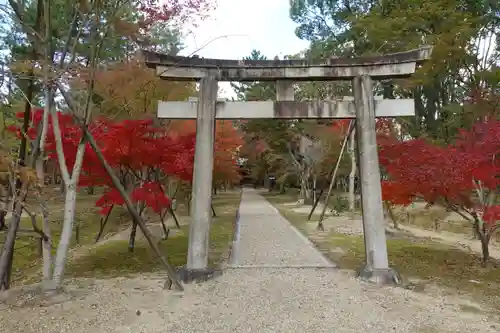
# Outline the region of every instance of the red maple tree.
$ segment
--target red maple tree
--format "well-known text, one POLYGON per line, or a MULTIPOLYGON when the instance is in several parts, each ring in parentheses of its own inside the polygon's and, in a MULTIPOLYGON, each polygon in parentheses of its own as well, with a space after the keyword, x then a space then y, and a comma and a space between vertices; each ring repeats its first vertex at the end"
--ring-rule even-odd
POLYGON ((421 139, 405 141, 399 141, 386 137, 380 141, 380 163, 390 179, 382 182, 383 199, 393 204, 402 205, 408 205, 415 199, 422 199, 430 205, 439 204, 459 214, 467 220, 472 222, 475 232, 481 242, 484 264, 489 258, 488 246, 492 235, 500 228, 500 207, 497 203, 497 189, 500 184, 500 163, 497 155, 500 151, 500 122, 496 120, 478 123, 469 130, 462 130, 453 144, 445 146, 438 146, 421 139))
MULTIPOLYGON (((240 178, 240 168, 237 162, 239 150, 244 143, 242 135, 232 121, 224 120, 217 120, 215 130, 214 174, 214 186, 222 186, 226 183, 235 184, 239 182, 240 178)), ((195 136, 196 132, 196 122, 193 120, 182 120, 178 121, 172 121, 169 125, 169 133, 177 135, 191 135, 195 136)))
MULTIPOLYGON (((131 198, 136 203, 140 203, 159 214, 170 205, 170 199, 165 194, 165 189, 158 179, 153 179, 154 170, 158 170, 169 176, 185 180, 192 180, 195 137, 194 133, 170 136, 163 127, 155 127, 152 120, 135 120, 113 121, 104 118, 100 118, 89 125, 89 129, 98 143, 106 160, 122 177, 122 184, 126 181, 124 176, 129 175, 132 179, 131 198)), ((95 152, 87 145, 78 186, 102 186, 107 187, 102 197, 97 200, 96 205, 101 208, 101 213, 107 215, 113 206, 124 204, 124 200, 112 184, 111 178, 99 161, 95 152)), ((58 113, 62 137, 63 150, 67 165, 73 165, 76 157, 76 151, 81 135, 81 128, 73 123, 71 115, 58 113)), ((57 161, 55 141, 52 129, 52 118, 49 116, 49 125, 46 147, 49 158, 57 161)), ((37 109, 33 114, 32 125, 27 134, 33 140, 36 136, 37 129, 42 119, 43 110, 37 109)), ((9 130, 16 132, 18 136, 22 135, 19 127, 13 126, 9 130)), ((21 112, 17 117, 23 117, 21 112)))
MULTIPOLYGON (((173 177, 190 183, 192 179, 196 134, 195 122, 184 121, 168 128, 156 126, 151 119, 139 119, 114 121, 101 117, 89 124, 89 129, 100 147, 107 162, 116 171, 124 186, 130 190, 132 201, 142 205, 161 215, 164 210, 170 206, 170 198, 165 195, 166 189, 155 175, 159 172, 168 177, 173 177)), ((236 162, 238 150, 242 143, 241 135, 230 121, 222 122, 218 120, 216 128, 215 158, 214 163, 215 184, 228 181, 232 183, 239 181, 239 167, 236 162)), ((87 145, 78 185, 83 187, 102 186, 106 188, 102 197, 97 200, 96 205, 101 208, 100 213, 106 216, 113 207, 123 205, 124 201, 119 192, 115 189, 109 176, 97 157, 96 153, 87 145)), ((58 116, 61 132, 64 155, 68 166, 74 165, 77 149, 81 136, 81 128, 73 123, 72 115, 59 112, 58 116)), ((46 144, 47 156, 57 162, 55 139, 52 127, 52 118, 49 116, 46 144)), ((38 127, 42 120, 43 109, 36 109, 33 113, 32 124, 27 134, 32 139, 36 138, 38 127)), ((9 129, 21 136, 20 127, 12 125, 9 129)), ((17 117, 22 118, 24 113, 19 113, 17 117)))

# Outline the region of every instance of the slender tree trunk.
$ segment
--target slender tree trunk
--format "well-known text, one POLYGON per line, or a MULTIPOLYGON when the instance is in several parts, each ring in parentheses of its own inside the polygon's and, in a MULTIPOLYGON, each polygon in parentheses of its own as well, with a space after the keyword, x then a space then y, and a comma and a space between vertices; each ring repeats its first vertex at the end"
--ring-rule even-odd
POLYGON ((53 124, 53 129, 56 146, 56 151, 60 168, 65 187, 65 203, 64 210, 63 225, 59 243, 54 264, 54 268, 52 284, 49 288, 55 290, 60 289, 64 272, 68 252, 71 241, 76 208, 77 184, 81 171, 85 150, 86 142, 82 136, 77 148, 75 161, 70 175, 65 159, 62 142, 61 131, 57 112, 51 107, 51 113, 53 124))
POLYGON ((129 238, 128 251, 131 253, 133 253, 135 248, 135 240, 138 226, 136 222, 133 222, 129 238))
POLYGON ((389 216, 389 217, 393 223, 393 225, 395 229, 399 229, 399 224, 396 217, 395 216, 390 203, 386 201, 383 202, 386 211, 389 216))
POLYGON ((162 228, 162 232, 161 239, 163 240, 167 240, 169 235, 170 230, 171 229, 166 227, 165 221, 167 214, 165 214, 165 218, 161 218, 160 220, 162 228))
MULTIPOLYGON (((10 273, 12 270, 12 262, 16 236, 19 225, 22 212, 21 202, 15 208, 17 214, 18 212, 18 217, 13 217, 12 221, 14 225, 9 225, 9 229, 6 241, 4 245, 4 251, 7 250, 8 256, 7 261, 3 261, 4 257, 4 253, 2 253, 2 260, 0 260, 0 278, 2 282, 2 288, 9 288, 10 277, 10 273), (7 249, 7 243, 12 248, 7 249)), ((27 87, 25 96, 26 98, 24 112, 23 130, 26 134, 29 127, 31 115, 31 104, 35 88, 33 73, 33 69, 32 67, 28 73, 27 87)), ((19 165, 24 167, 27 150, 27 139, 24 135, 21 139, 21 143, 19 151, 19 165)), ((33 29, 35 32, 39 32, 40 25, 43 14, 43 4, 41 0, 37 1, 37 8, 35 22, 33 29)), ((31 51, 32 60, 36 61, 38 57, 35 46, 32 42, 31 51)), ((23 187, 20 181, 16 181, 16 187, 17 191, 23 187)), ((18 197, 24 201, 27 191, 27 185, 22 196, 18 197)))
POLYGON ((4 186, 0 183, 0 231, 6 229, 6 225, 5 218, 7 213, 7 209, 8 205, 7 204, 8 200, 8 196, 7 191, 4 186))
POLYGON ((312 189, 309 182, 311 177, 311 168, 308 166, 307 165, 305 181, 305 186, 306 192, 305 201, 308 203, 306 204, 311 204, 312 198, 312 189))
MULTIPOLYGON (((20 222, 22 211, 22 205, 19 203, 14 203, 14 210, 8 229, 3 249, 1 253, 0 260, 0 278, 1 290, 9 289, 10 285, 10 275, 12 264, 13 254, 16 237, 20 222)), ((28 184, 24 184, 21 186, 21 190, 16 200, 20 201, 24 201, 26 196, 28 184)))
POLYGON ((54 264, 54 270, 53 279, 54 285, 53 287, 57 289, 61 287, 68 251, 71 243, 76 207, 76 202, 77 194, 75 182, 71 181, 66 183, 65 192, 65 203, 64 210, 63 227, 58 247, 54 264))
POLYGON ((312 201, 313 203, 316 202, 317 196, 317 177, 316 173, 314 173, 312 183, 313 181, 312 187, 313 185, 312 192, 313 196, 312 201))
POLYGON ((56 185, 57 183, 57 178, 58 176, 56 166, 55 168, 52 164, 52 184, 50 185, 56 185))
POLYGON ((112 205, 106 216, 100 220, 100 227, 97 237, 96 235, 95 243, 97 243, 102 235, 108 221, 111 213, 114 207, 114 205, 112 205))
POLYGON ((5 142, 2 140, 5 140, 5 135, 6 123, 5 119, 4 112, 0 112, 0 138, 1 142, 5 142))
MULTIPOLYGON (((49 282, 51 278, 52 260, 52 253, 51 255, 52 247, 51 242, 52 242, 48 208, 44 197, 40 194, 39 199, 42 216, 42 229, 44 233, 48 239, 42 239, 42 247, 43 269, 43 280, 42 284, 45 285, 49 282)), ((36 163, 36 167, 37 177, 40 183, 44 181, 44 175, 43 160, 41 156, 36 163)))
POLYGON ((308 187, 308 171, 306 166, 300 173, 300 183, 301 187, 299 200, 300 199, 302 199, 305 203, 309 200, 310 196, 310 193, 308 187))
MULTIPOLYGON (((40 204, 42 216, 42 229, 47 238, 41 240, 43 264, 43 271, 42 284, 43 288, 48 288, 50 283, 52 266, 52 246, 51 231, 49 219, 49 212, 44 195, 42 192, 38 199, 40 204)), ((45 105, 41 125, 42 126, 41 131, 39 145, 39 156, 36 162, 35 167, 38 181, 42 187, 45 182, 45 168, 44 151, 47 134, 50 111, 52 104, 52 88, 47 84, 45 95, 45 105)), ((48 73, 46 73, 46 80, 48 80, 48 73)))
POLYGON ((66 188, 65 182, 63 178, 61 176, 60 185, 59 183, 60 187, 60 192, 61 194, 65 194, 66 188))
POLYGON ((477 218, 474 222, 473 229, 473 238, 476 240, 481 240, 481 236, 479 220, 478 222, 477 218))
POLYGON ((489 237, 486 235, 485 235, 479 240, 481 241, 482 255, 482 264, 485 268, 486 267, 490 257, 489 246, 489 237))
MULTIPOLYGON (((14 202, 14 207, 19 206, 19 208, 15 208, 16 212, 19 210, 19 215, 13 217, 12 221, 14 224, 11 229, 9 224, 8 238, 13 237, 5 242, 4 251, 8 243, 11 248, 7 251, 8 255, 5 269, 0 263, 0 271, 3 272, 4 276, 0 275, 2 279, 2 288, 8 289, 10 284, 10 277, 12 269, 13 257, 15 242, 18 229, 22 213, 21 205, 24 200, 26 195, 24 195, 21 201, 14 202)), ((34 92, 34 82, 33 78, 30 78, 28 83, 27 94, 26 92, 27 100, 25 106, 23 124, 23 133, 27 133, 29 128, 31 113, 31 102, 34 92)), ((26 166, 27 144, 27 139, 23 134, 21 141, 19 152, 19 166, 26 166)), ((17 179, 16 184, 17 191, 22 187, 21 181, 17 179)), ((31 70, 30 74, 33 75, 33 71, 31 70)))
POLYGON ((351 170, 349 176, 349 196, 348 194, 349 209, 352 213, 355 209, 356 198, 355 195, 355 186, 356 168, 357 164, 356 164, 355 141, 355 130, 353 130, 350 137, 349 146, 349 150, 348 150, 351 160, 351 170))
MULTIPOLYGON (((136 221, 133 221, 131 231, 129 238, 129 242, 128 249, 130 253, 134 252, 137 229, 138 225, 136 221)), ((141 169, 140 177, 139 186, 143 186, 144 182, 145 182, 145 178, 147 178, 147 170, 145 167, 142 171, 141 169)), ((143 216, 145 208, 145 204, 140 203, 142 202, 137 202, 136 207, 140 217, 143 218, 143 216)))
POLYGON ((489 247, 490 235, 488 231, 484 222, 480 220, 479 216, 477 214, 473 214, 474 221, 474 225, 473 225, 475 233, 476 237, 477 236, 481 243, 482 255, 482 264, 485 268, 490 257, 489 247))
POLYGON ((7 214, 7 211, 5 210, 0 210, 0 230, 4 231, 7 227, 6 226, 6 220, 5 218, 7 214))

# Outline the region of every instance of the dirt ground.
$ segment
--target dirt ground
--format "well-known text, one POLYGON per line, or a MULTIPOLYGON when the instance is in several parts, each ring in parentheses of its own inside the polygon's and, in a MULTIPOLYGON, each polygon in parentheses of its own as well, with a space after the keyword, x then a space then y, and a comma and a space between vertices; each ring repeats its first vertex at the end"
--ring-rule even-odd
MULTIPOLYGON (((464 219, 458 214, 454 212, 446 212, 440 207, 425 208, 425 203, 416 203, 404 209, 404 213, 400 210, 396 210, 399 219, 406 219, 402 216, 409 212, 413 217, 412 221, 403 220, 397 225, 401 231, 405 231, 418 238, 429 238, 471 252, 481 255, 481 247, 479 242, 471 237, 472 233, 472 229, 464 219), (431 229, 434 225, 434 221, 429 221, 429 214, 431 219, 438 215, 443 228, 445 223, 454 224, 456 232, 441 230, 436 231, 431 229)), ((363 232, 362 220, 359 214, 351 214, 345 213, 338 216, 332 216, 331 210, 327 210, 327 214, 328 218, 324 220, 325 231, 335 231, 347 234, 356 235, 361 235, 363 232)), ((283 207, 299 214, 309 214, 312 208, 310 205, 302 205, 298 206, 295 202, 282 203, 283 207)), ((493 238, 490 244, 490 257, 500 260, 500 243, 493 238)), ((386 220, 386 228, 390 231, 395 232, 393 223, 389 220, 386 220)), ((316 216, 320 214, 322 208, 319 204, 312 215, 316 216)), ((316 229, 314 223, 309 225, 312 233, 316 229)))
MULTIPOLYGON (((486 269, 480 265, 481 249, 479 241, 473 239, 469 226, 452 214, 443 211, 433 212, 432 218, 437 214, 442 221, 452 221, 461 227, 452 229, 458 232, 431 230, 434 226, 433 221, 428 221, 429 210, 421 205, 414 205, 409 213, 418 216, 417 225, 400 223, 397 230, 390 220, 386 220, 386 232, 390 263, 403 275, 404 287, 430 295, 434 294, 443 296, 451 303, 466 311, 481 312, 491 312, 500 315, 500 283, 500 244, 493 240, 490 246, 491 261, 486 269)), ((337 216, 327 216, 324 221, 324 232, 317 229, 317 214, 313 215, 310 222, 306 220, 312 206, 297 205, 294 201, 286 200, 286 196, 270 196, 267 197, 285 217, 312 240, 323 253, 344 268, 357 269, 364 261, 363 225, 360 213, 341 213, 337 216)), ((440 227, 444 229, 445 222, 440 227)))
MULTIPOLYGON (((172 326, 176 328, 171 332, 182 332, 184 327, 195 321, 198 326, 195 332, 208 332, 213 324, 226 327, 227 321, 218 318, 233 319, 237 323, 254 312, 262 315, 275 314, 281 304, 299 297, 301 292, 318 301, 337 299, 343 303, 335 305, 328 303, 328 307, 314 306, 312 313, 318 315, 336 312, 338 317, 328 315, 320 321, 341 326, 338 332, 356 332, 345 327, 359 321, 358 333, 371 329, 375 332, 387 332, 391 330, 377 330, 377 324, 386 323, 388 318, 402 325, 391 327, 395 331, 418 333, 452 333, 469 331, 495 333, 500 327, 494 317, 484 305, 461 295, 447 294, 437 287, 431 293, 422 293, 402 288, 380 288, 355 279, 350 269, 339 269, 324 274, 328 276, 321 286, 311 288, 311 279, 298 281, 307 290, 300 290, 298 285, 291 289, 286 276, 281 276, 279 283, 271 288, 267 285, 272 279, 266 271, 253 280, 245 280, 243 270, 234 270, 209 283, 188 285, 183 293, 161 290, 165 276, 161 274, 142 274, 131 278, 95 279, 75 279, 67 281, 66 292, 55 297, 47 298, 41 297, 35 286, 10 291, 8 296, 0 306, 0 332, 57 332, 86 333, 165 332, 172 326), (237 299, 239 285, 251 288, 253 298, 237 299), (275 306, 268 308, 259 308, 257 313, 242 306, 246 301, 247 306, 251 303, 275 306), (368 323, 369 314, 363 311, 375 312, 376 318, 368 323), (272 298, 279 299, 279 304, 272 303, 272 298), (193 313, 197 313, 201 319, 197 320, 193 313)), ((359 237, 362 230, 359 218, 329 217, 325 224, 327 230, 359 237)), ((301 309, 302 303, 295 303, 286 309, 287 313, 294 311, 304 314, 311 310, 307 307, 301 309)), ((329 233, 317 232, 314 222, 307 224, 310 236, 323 237, 329 233)), ((242 325, 249 331, 254 322, 245 321, 242 325)), ((301 316, 287 318, 287 322, 293 322, 301 316)), ((325 332, 330 331, 321 329, 311 332, 325 332)), ((227 329, 214 331, 231 332, 227 329)), ((256 243, 260 238, 252 238, 256 243)), ((261 318, 255 316, 256 323, 261 318)))

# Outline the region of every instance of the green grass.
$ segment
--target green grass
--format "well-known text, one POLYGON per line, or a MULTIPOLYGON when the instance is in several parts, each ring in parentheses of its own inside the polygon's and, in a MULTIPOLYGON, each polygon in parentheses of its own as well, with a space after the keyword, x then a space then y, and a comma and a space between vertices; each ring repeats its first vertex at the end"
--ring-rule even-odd
MULTIPOLYGON (((458 216, 452 220, 444 220, 445 218, 449 218, 450 212, 447 212, 442 206, 433 206, 429 208, 421 209, 413 208, 411 206, 406 210, 401 207, 397 207, 393 208, 395 216, 400 224, 405 225, 414 226, 422 229, 436 231, 443 231, 465 235, 472 237, 473 235, 473 227, 472 223, 458 216)), ((500 242, 500 232, 496 232, 491 239, 500 242)))
POLYGON ((437 207, 431 207, 427 209, 412 209, 410 206, 408 211, 398 207, 393 208, 395 216, 401 224, 413 225, 422 229, 440 231, 445 231, 464 234, 472 234, 472 228, 471 223, 465 220, 449 221, 442 221, 450 214, 444 208, 436 206, 437 207))
MULTIPOLYGON (((69 262, 67 266, 66 275, 72 277, 93 277, 108 278, 120 276, 128 276, 140 272, 154 272, 162 269, 162 265, 146 242, 142 241, 137 241, 133 253, 128 252, 128 241, 124 240, 113 240, 89 250, 89 253, 74 260, 69 262)), ((159 243, 159 247, 165 257, 175 266, 180 266, 184 264, 187 251, 187 236, 182 235, 169 238, 168 240, 159 243)))
MULTIPOLYGON (((18 234, 16 241, 14 253, 12 281, 14 285, 21 283, 27 276, 38 273, 40 266, 40 237, 35 233, 22 232, 18 234)), ((91 198, 81 195, 82 199, 77 202, 75 224, 78 224, 80 228, 80 239, 78 245, 74 235, 72 239, 71 247, 93 244, 96 236, 99 230, 99 222, 101 218, 94 206, 95 199, 92 195, 91 198)), ((62 210, 63 206, 52 204, 49 219, 51 226, 51 234, 53 246, 52 251, 54 256, 56 252, 56 247, 59 241, 62 228, 62 223, 63 215, 62 210)), ((129 218, 125 209, 119 207, 112 212, 104 231, 103 235, 114 233, 126 228, 129 218)), ((20 228, 26 230, 32 230, 31 218, 26 217, 21 217, 20 228)), ((39 214, 37 217, 37 225, 41 229, 42 223, 42 219, 39 214)), ((0 244, 4 244, 5 232, 0 235, 0 244)))
MULTIPOLYGON (((500 311, 500 261, 492 261, 487 268, 483 268, 478 255, 427 239, 411 238, 407 236, 389 237, 387 243, 390 265, 397 269, 407 282, 410 278, 416 278, 422 282, 417 287, 424 289, 426 284, 433 283, 454 294, 468 295, 481 302, 485 302, 500 311)), ((331 233, 320 237, 310 237, 315 244, 341 268, 350 269, 357 269, 363 265, 365 257, 363 237, 335 233, 331 233), (333 252, 329 250, 341 247, 344 253, 333 252)), ((283 216, 307 235, 314 229, 306 224, 311 223, 316 224, 315 219, 307 223, 307 214, 294 213, 279 202, 288 202, 290 198, 279 198, 275 195, 266 195, 267 199, 280 210, 283 216)))
MULTIPOLYGON (((136 243, 136 247, 133 254, 128 252, 128 241, 119 240, 113 241, 107 241, 98 246, 92 246, 85 255, 79 255, 77 260, 68 262, 66 272, 68 276, 76 277, 83 276, 95 276, 110 277, 130 274, 140 272, 150 272, 161 269, 159 261, 154 254, 147 243, 138 237, 136 243)), ((220 192, 213 200, 213 205, 217 215, 213 220, 211 231, 211 247, 209 255, 209 261, 212 266, 218 265, 225 260, 233 237, 233 225, 237 208, 240 201, 240 192, 220 192)), ((35 282, 39 279, 40 274, 41 262, 39 251, 39 236, 33 233, 23 233, 18 235, 15 248, 12 279, 13 285, 35 282)), ((80 225, 80 244, 76 242, 75 236, 73 235, 71 247, 93 245, 99 229, 99 222, 101 218, 95 207, 95 202, 100 194, 90 195, 80 192, 77 201, 76 223, 80 225)), ((175 267, 185 264, 187 251, 188 225, 183 225, 181 230, 175 230, 168 239, 159 243, 160 249, 175 267)), ((126 209, 117 206, 113 211, 104 230, 103 237, 127 229, 130 225, 130 218, 126 209)), ((52 252, 55 254, 61 231, 63 201, 59 198, 49 200, 48 204, 51 210, 50 220, 54 247, 52 252)), ((180 205, 175 214, 181 219, 188 219, 188 213, 184 205, 180 205)), ((22 217, 21 222, 21 229, 32 230, 31 219, 22 217)), ((5 233, 1 233, 0 238, 0 244, 4 242, 5 233)), ((42 224, 41 217, 37 217, 37 222, 40 229, 42 224)))
MULTIPOLYGON (((138 273, 145 273, 158 271, 163 269, 162 265, 146 242, 137 240, 133 254, 128 251, 128 241, 121 240, 109 241, 102 245, 91 249, 88 254, 68 263, 67 275, 73 277, 94 277, 107 278, 119 276, 127 276, 138 273)), ((233 237, 233 225, 237 208, 240 201, 240 192, 222 192, 214 198, 213 203, 217 215, 213 220, 210 233, 209 265, 216 268, 226 260, 233 237)), ((188 244, 188 232, 189 226, 185 224, 180 232, 178 230, 166 240, 159 242, 159 248, 173 266, 180 267, 186 263, 188 244)))

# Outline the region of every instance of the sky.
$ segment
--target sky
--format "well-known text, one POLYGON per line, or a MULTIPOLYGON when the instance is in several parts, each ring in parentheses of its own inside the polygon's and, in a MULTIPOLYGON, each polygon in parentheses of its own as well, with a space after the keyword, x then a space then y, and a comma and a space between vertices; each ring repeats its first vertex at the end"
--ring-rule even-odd
MULTIPOLYGON (((297 53, 307 48, 309 43, 298 39, 295 34, 296 25, 289 17, 289 0, 253 0, 249 1, 235 0, 217 0, 217 9, 211 13, 210 18, 203 21, 185 39, 185 48, 179 55, 189 56, 194 52, 201 57, 208 58, 241 59, 249 55, 254 48, 269 58, 274 58, 277 54, 281 59, 284 55, 297 53)), ((234 97, 234 93, 228 82, 219 83, 219 97, 234 97)))

